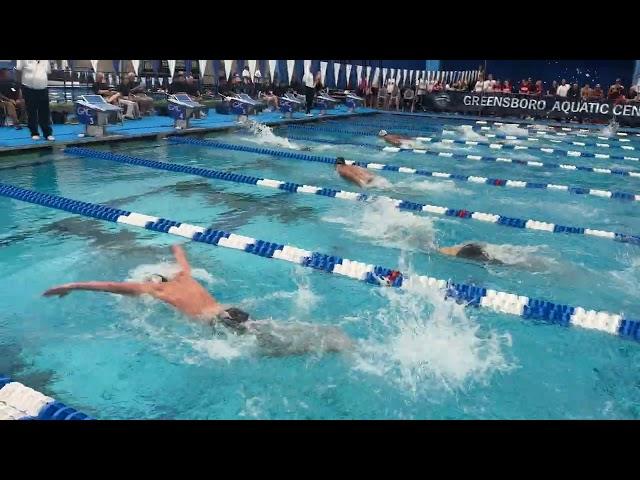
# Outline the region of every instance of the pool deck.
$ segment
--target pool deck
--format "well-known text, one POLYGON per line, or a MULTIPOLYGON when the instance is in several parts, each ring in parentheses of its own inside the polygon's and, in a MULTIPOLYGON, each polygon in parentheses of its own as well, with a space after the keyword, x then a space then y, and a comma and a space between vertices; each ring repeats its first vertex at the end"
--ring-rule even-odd
MULTIPOLYGON (((173 118, 166 116, 151 116, 136 120, 125 120, 123 125, 111 125, 107 127, 108 136, 98 138, 94 137, 78 137, 84 130, 84 126, 80 124, 57 124, 53 126, 55 141, 49 142, 43 139, 36 141, 31 140, 28 128, 24 126, 22 130, 17 130, 12 127, 0 127, 0 154, 24 153, 27 151, 65 148, 66 146, 129 140, 139 140, 153 138, 161 138, 171 135, 179 135, 227 130, 239 127, 235 115, 219 114, 211 111, 206 118, 191 121, 191 129, 175 130, 173 126, 173 118)), ((327 110, 326 115, 319 115, 320 110, 312 109, 313 117, 308 117, 299 112, 294 113, 292 118, 282 118, 282 114, 278 112, 269 112, 249 116, 249 118, 270 126, 291 123, 300 123, 316 121, 327 118, 342 118, 376 113, 374 109, 360 108, 356 112, 349 113, 346 108, 339 107, 332 110, 327 110)))

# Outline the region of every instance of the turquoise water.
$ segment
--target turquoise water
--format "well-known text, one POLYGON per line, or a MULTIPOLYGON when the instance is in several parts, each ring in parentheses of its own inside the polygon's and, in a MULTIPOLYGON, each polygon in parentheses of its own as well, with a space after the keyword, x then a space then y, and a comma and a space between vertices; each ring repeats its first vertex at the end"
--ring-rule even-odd
MULTIPOLYGON (((184 240, 170 235, 107 223, 0 197, 0 270, 0 370, 97 418, 298 419, 387 418, 394 419, 549 418, 638 418, 640 414, 640 345, 602 333, 550 325, 444 302, 437 290, 408 294, 206 244, 184 244, 197 276, 221 302, 239 305, 255 318, 290 327, 336 326, 352 338, 356 348, 351 353, 277 357, 265 355, 252 337, 239 337, 188 322, 168 307, 149 300, 79 292, 60 299, 40 297, 53 284, 73 281, 136 279, 148 271, 172 272, 171 244, 184 240)), ((398 212, 380 203, 367 204, 299 194, 60 154, 28 155, 2 158, 0 182, 90 202, 95 202, 385 266, 556 301, 640 317, 635 293, 640 273, 640 247, 590 237, 543 233, 460 219, 398 212), (487 267, 439 255, 436 247, 481 240, 508 265, 487 267)), ((640 231, 636 204, 562 192, 494 187, 386 172, 379 173, 387 180, 370 192, 436 205, 636 234, 640 231)), ((388 153, 347 144, 356 141, 381 146, 377 138, 299 129, 294 132, 317 141, 286 141, 287 128, 279 128, 270 133, 243 132, 209 135, 227 142, 285 148, 311 147, 313 153, 455 173, 639 192, 640 179, 461 160, 409 153, 388 153), (322 145, 322 139, 346 142, 342 145, 322 145)), ((357 192, 324 164, 157 141, 98 147, 142 157, 357 192)), ((634 162, 563 156, 534 151, 501 150, 497 156, 578 164, 638 168, 634 162)), ((405 125, 433 130, 456 121, 369 116, 365 122, 405 125)), ((429 148, 496 156, 488 147, 436 144, 429 148)), ((354 120, 331 121, 352 131, 354 120)), ((459 138, 474 136, 460 129, 459 138)))

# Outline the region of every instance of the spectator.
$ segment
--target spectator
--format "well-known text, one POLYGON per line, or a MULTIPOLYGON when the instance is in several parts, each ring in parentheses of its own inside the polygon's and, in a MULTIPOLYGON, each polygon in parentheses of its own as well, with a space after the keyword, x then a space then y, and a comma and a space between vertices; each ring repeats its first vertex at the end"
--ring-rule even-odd
POLYGON ((432 92, 437 93, 443 91, 444 88, 440 80, 438 80, 434 85, 432 91, 432 92))
POLYGON ((638 96, 637 87, 637 86, 633 86, 629 88, 629 95, 628 93, 627 99, 631 101, 636 102, 640 101, 640 97, 638 96))
POLYGON ((424 105, 424 99, 426 98, 427 90, 427 84, 426 80, 424 76, 422 76, 419 80, 418 82, 416 100, 416 104, 420 105, 422 109, 424 105))
POLYGON ((415 94, 414 96, 414 91, 412 87, 406 87, 403 93, 403 111, 405 111, 407 107, 408 108, 412 111, 413 111, 413 105, 415 94))
POLYGON ((539 81, 536 81, 533 93, 538 96, 542 96, 543 94, 543 84, 541 80, 537 80, 539 81))
POLYGON ((262 76, 260 71, 259 68, 256 67, 256 69, 254 73, 254 80, 253 80, 255 84, 261 84, 262 82, 262 76))
POLYGON ((528 81, 529 80, 522 79, 521 82, 519 89, 519 93, 524 94, 529 94, 530 92, 530 87, 531 87, 528 81))
POLYGON ((17 60, 16 66, 16 70, 20 72, 22 88, 28 117, 28 126, 33 140, 39 140, 38 124, 47 140, 55 141, 51 125, 48 86, 48 74, 52 72, 49 60, 17 60))
POLYGON ((135 101, 131 95, 131 91, 134 86, 132 79, 128 74, 123 80, 118 87, 118 91, 120 94, 119 103, 125 106, 125 117, 131 119, 140 119, 140 113, 138 105, 135 101))
POLYGON ((620 82, 621 82, 619 78, 618 78, 613 85, 610 86, 608 94, 608 98, 612 100, 615 100, 619 98, 624 96, 625 91, 624 86, 622 86, 620 82))
POLYGON ((459 88, 460 91, 467 91, 469 87, 468 84, 468 83, 465 79, 461 79, 460 81, 459 88))
POLYGON ((489 93, 494 91, 495 84, 496 84, 495 80, 493 80, 493 78, 492 74, 489 74, 487 78, 488 79, 483 82, 483 86, 482 91, 485 92, 489 92, 489 93))
POLYGON ((478 79, 475 85, 474 91, 477 93, 481 93, 483 91, 484 81, 483 76, 481 75, 479 75, 478 79))
POLYGON ((243 80, 248 79, 249 81, 251 80, 251 76, 248 65, 245 65, 242 75, 243 80))
POLYGON ((604 98, 604 94, 600 84, 596 84, 594 88, 595 89, 592 89, 590 93, 590 97, 596 99, 602 99, 604 98))
POLYGON ((567 99, 576 100, 580 98, 580 90, 578 84, 579 83, 574 83, 570 88, 567 93, 566 97, 567 99))
POLYGON ((183 72, 178 72, 177 76, 174 80, 170 85, 168 91, 169 94, 183 93, 187 93, 188 88, 185 77, 183 72))
POLYGON ((547 91, 547 95, 554 96, 557 94, 558 83, 554 80, 551 85, 548 89, 547 91))
POLYGON ((502 94, 503 93, 512 93, 512 87, 509 79, 508 79, 504 81, 501 87, 502 94))
POLYGON ((115 105, 117 105, 121 94, 109 86, 105 80, 105 75, 101 72, 97 72, 95 78, 92 89, 94 94, 103 96, 108 103, 115 105))
POLYGON ((7 116, 12 119, 15 129, 18 130, 22 129, 19 118, 24 115, 24 100, 22 96, 21 90, 17 83, 9 79, 7 69, 2 69, 0 72, 0 106, 4 108, 7 116))
POLYGON ((395 80, 393 77, 389 77, 387 81, 386 88, 387 94, 390 95, 394 92, 395 86, 395 80))
POLYGON ((315 80, 313 75, 309 69, 307 69, 304 75, 302 80, 304 84, 305 88, 306 106, 306 116, 312 116, 311 109, 314 100, 315 94, 315 80))
POLYGON ((582 100, 588 100, 591 96, 591 91, 590 84, 586 83, 582 89, 580 91, 580 95, 582 100))
POLYGON ((198 82, 194 78, 194 77, 190 75, 185 79, 186 83, 186 92, 194 101, 200 98, 201 94, 198 82))
POLYGON ((567 92, 569 91, 570 87, 570 85, 566 83, 566 79, 561 79, 561 84, 557 87, 556 91, 556 95, 563 98, 567 96, 567 92))
POLYGON ((135 82, 135 75, 133 72, 129 72, 127 75, 130 85, 130 92, 129 96, 131 100, 136 102, 138 106, 139 110, 142 115, 146 115, 150 114, 153 108, 154 104, 153 99, 146 94, 145 89, 141 84, 141 82, 135 82))

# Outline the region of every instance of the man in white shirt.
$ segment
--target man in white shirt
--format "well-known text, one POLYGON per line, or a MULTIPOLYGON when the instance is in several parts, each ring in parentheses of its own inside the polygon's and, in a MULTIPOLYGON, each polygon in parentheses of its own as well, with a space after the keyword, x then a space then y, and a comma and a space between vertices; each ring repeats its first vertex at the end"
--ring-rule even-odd
POLYGON ((482 90, 485 92, 489 92, 490 93, 494 91, 495 83, 497 83, 493 79, 492 74, 488 74, 488 79, 483 82, 483 86, 482 90))
POLYGON ((50 141, 56 140, 54 139, 50 121, 49 97, 48 90, 48 74, 51 74, 50 60, 17 60, 16 69, 19 73, 22 90, 28 117, 28 125, 33 140, 39 140, 38 124, 39 125, 45 138, 50 141))
POLYGON ((561 85, 557 87, 556 94, 557 96, 561 97, 566 98, 568 92, 570 88, 570 85, 566 83, 566 80, 562 78, 561 85))
POLYGON ((313 104, 314 97, 315 93, 315 79, 309 68, 304 75, 302 80, 305 87, 306 105, 306 116, 312 116, 311 111, 310 111, 313 104))

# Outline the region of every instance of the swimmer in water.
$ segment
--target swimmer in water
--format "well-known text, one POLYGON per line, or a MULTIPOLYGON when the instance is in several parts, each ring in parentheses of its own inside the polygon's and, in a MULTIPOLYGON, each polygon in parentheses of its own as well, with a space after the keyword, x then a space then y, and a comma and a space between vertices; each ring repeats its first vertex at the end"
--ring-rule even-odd
POLYGON ((480 244, 474 243, 469 243, 467 244, 449 247, 443 247, 439 249, 439 252, 443 254, 476 261, 481 263, 502 264, 502 262, 490 256, 480 244))
POLYGON ((415 142, 415 139, 407 136, 394 134, 390 134, 385 130, 379 130, 378 136, 385 140, 386 142, 391 144, 397 147, 403 147, 408 148, 412 147, 413 142, 415 142))
POLYGON ((237 334, 254 334, 261 348, 270 355, 292 355, 313 352, 338 352, 351 349, 352 345, 351 340, 340 330, 334 327, 299 325, 300 332, 287 331, 286 327, 274 325, 270 322, 250 321, 249 314, 236 307, 223 306, 191 276, 191 267, 181 246, 173 245, 172 250, 181 271, 171 279, 158 274, 151 275, 143 282, 101 282, 97 281, 70 283, 54 287, 44 292, 43 296, 65 296, 75 290, 97 291, 123 295, 138 296, 146 294, 171 305, 195 321, 213 325, 221 323, 237 334), (279 335, 277 330, 283 330, 279 335))
POLYGON ((343 157, 336 157, 336 170, 341 177, 356 184, 362 188, 371 183, 376 177, 376 176, 364 169, 355 165, 347 165, 343 157))

